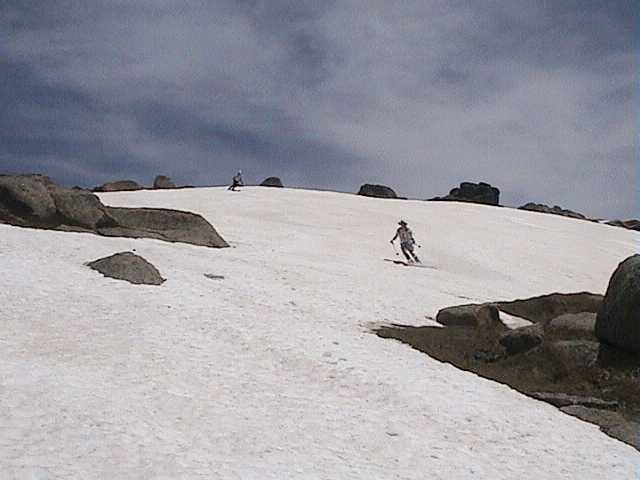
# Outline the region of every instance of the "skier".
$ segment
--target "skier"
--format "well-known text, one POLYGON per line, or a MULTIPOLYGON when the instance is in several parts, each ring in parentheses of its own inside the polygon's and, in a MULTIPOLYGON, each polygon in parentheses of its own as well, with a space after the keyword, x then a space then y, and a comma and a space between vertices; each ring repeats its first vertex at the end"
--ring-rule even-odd
POLYGON ((411 230, 408 228, 407 224, 403 219, 399 223, 400 227, 398 228, 394 237, 390 242, 393 244, 396 239, 400 240, 401 251, 407 260, 408 263, 420 263, 419 259, 414 252, 414 246, 416 243, 411 230))
POLYGON ((241 170, 239 170, 232 180, 232 185, 228 186, 228 190, 235 191, 236 187, 243 186, 244 186, 243 180, 242 178, 242 174, 241 170))

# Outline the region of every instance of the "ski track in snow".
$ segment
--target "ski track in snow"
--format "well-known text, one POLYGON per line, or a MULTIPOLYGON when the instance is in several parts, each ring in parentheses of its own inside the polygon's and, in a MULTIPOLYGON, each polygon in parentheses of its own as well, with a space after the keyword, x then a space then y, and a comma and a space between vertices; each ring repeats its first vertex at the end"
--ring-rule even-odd
POLYGON ((289 189, 246 188, 232 195, 222 188, 101 194, 102 201, 110 205, 178 208, 204 214, 234 248, 214 249, 158 241, 112 238, 0 226, 0 479, 288 479, 637 479, 640 456, 634 449, 601 433, 598 428, 500 385, 434 360, 398 342, 382 339, 371 333, 371 327, 384 322, 424 326, 443 306, 584 290, 602 293, 616 264, 637 250, 639 234, 621 229, 537 213, 457 203, 379 200, 343 194, 289 189), (157 266, 167 281, 161 287, 137 286, 103 277, 82 263, 132 248, 157 266), (399 218, 406 218, 421 246, 419 256, 438 269, 412 269, 382 261, 394 254, 388 242, 399 218), (206 279, 205 274, 224 275, 223 280, 206 279))

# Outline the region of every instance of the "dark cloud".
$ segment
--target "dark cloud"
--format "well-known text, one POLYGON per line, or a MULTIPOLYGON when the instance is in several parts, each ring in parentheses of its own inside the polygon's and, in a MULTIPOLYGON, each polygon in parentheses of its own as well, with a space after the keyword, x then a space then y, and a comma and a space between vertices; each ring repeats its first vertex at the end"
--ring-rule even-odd
POLYGON ((0 71, 5 72, 4 80, 0 87, 0 103, 8 107, 0 110, 0 163, 5 173, 21 173, 37 171, 46 172, 64 183, 86 183, 101 174, 106 175, 113 171, 136 171, 135 162, 128 161, 125 151, 114 151, 113 145, 106 145, 99 135, 81 138, 72 138, 67 134, 76 128, 75 118, 86 116, 99 116, 104 107, 91 97, 75 89, 49 83, 37 75, 28 64, 0 60, 0 71))
POLYGON ((0 60, 0 71, 4 72, 3 81, 0 85, 0 102, 4 105, 10 105, 14 108, 6 108, 0 111, 0 126, 3 133, 0 142, 5 140, 4 135, 13 133, 17 135, 26 134, 25 130, 29 125, 20 125, 20 123, 28 121, 28 112, 36 112, 42 114, 46 117, 41 125, 33 124, 29 130, 34 131, 47 130, 54 119, 62 123, 63 128, 67 116, 83 112, 95 112, 99 107, 96 101, 91 97, 76 89, 49 83, 36 74, 31 66, 25 63, 7 60, 0 60))
POLYGON ((287 119, 282 117, 279 111, 267 111, 263 109, 253 109, 252 116, 269 123, 269 133, 258 133, 254 130, 213 121, 199 116, 192 111, 156 103, 149 103, 136 106, 133 114, 142 129, 153 137, 161 137, 172 144, 183 145, 206 152, 214 159, 207 176, 218 182, 226 182, 231 169, 223 162, 218 173, 212 174, 218 168, 216 159, 220 156, 233 158, 238 168, 244 168, 250 178, 256 183, 259 179, 254 172, 265 171, 286 172, 286 176, 304 179, 306 172, 315 171, 314 186, 322 188, 336 188, 349 189, 353 186, 345 181, 345 177, 353 177, 352 167, 367 160, 333 145, 302 138, 302 133, 287 119))
POLYGON ((201 184, 222 183, 239 167, 257 181, 268 175, 282 176, 288 184, 354 191, 363 181, 387 182, 403 194, 420 198, 443 194, 461 180, 487 180, 501 187, 508 205, 534 201, 555 203, 598 216, 636 216, 636 130, 634 6, 633 1, 514 1, 410 0, 393 4, 383 1, 232 0, 176 2, 171 0, 107 1, 102 2, 5 0, 0 6, 0 99, 5 107, 0 114, 0 171, 43 171, 66 183, 90 185, 125 176, 148 184, 156 173, 168 173, 181 183, 201 184))

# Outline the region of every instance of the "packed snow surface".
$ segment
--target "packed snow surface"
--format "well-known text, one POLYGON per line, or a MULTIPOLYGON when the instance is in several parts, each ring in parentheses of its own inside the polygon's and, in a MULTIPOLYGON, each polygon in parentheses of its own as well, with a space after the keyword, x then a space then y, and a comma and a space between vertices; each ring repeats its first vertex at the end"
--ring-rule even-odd
POLYGON ((396 341, 378 338, 370 329, 381 323, 428 325, 440 308, 461 303, 506 300, 549 293, 587 291, 603 293, 615 265, 638 249, 638 233, 598 224, 531 212, 458 203, 382 200, 335 193, 286 189, 246 188, 237 193, 220 188, 102 194, 103 202, 113 205, 166 207, 194 211, 204 215, 233 246, 224 250, 146 240, 105 238, 89 234, 54 232, 0 225, 0 473, 2 479, 487 479, 637 479, 640 453, 602 434, 599 429, 503 386, 439 362, 396 341), (86 261, 133 249, 156 266, 167 280, 162 286, 137 286, 104 277, 83 265, 86 261), (430 268, 409 268, 382 261, 396 256, 389 242, 400 218, 407 220, 421 246, 418 253, 430 268))

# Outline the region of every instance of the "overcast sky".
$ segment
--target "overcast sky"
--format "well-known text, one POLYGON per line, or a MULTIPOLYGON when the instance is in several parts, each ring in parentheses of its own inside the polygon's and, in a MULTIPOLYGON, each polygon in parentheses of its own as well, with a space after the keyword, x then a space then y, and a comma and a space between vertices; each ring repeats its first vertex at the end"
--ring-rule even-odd
POLYGON ((129 178, 149 185, 156 174, 169 174, 178 184, 225 184, 239 167, 249 183, 279 175, 286 185, 354 191, 364 182, 387 184, 406 197, 427 198, 445 193, 462 181, 486 181, 500 188, 504 205, 518 205, 532 200, 609 218, 638 216, 637 162, 638 112, 634 0, 353 0, 100 0, 1 0, 0 5, 0 173, 40 172, 68 185, 94 186, 109 180, 129 178))

